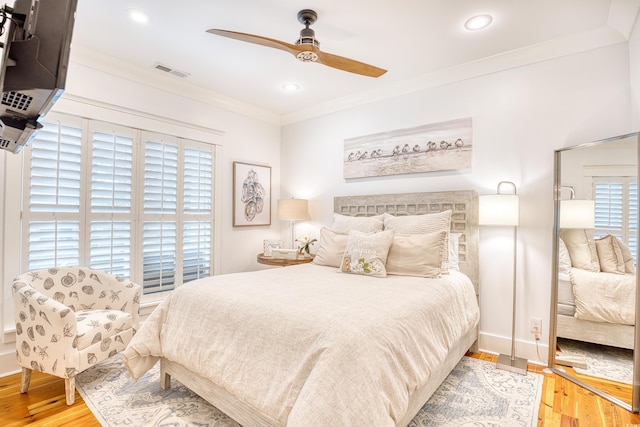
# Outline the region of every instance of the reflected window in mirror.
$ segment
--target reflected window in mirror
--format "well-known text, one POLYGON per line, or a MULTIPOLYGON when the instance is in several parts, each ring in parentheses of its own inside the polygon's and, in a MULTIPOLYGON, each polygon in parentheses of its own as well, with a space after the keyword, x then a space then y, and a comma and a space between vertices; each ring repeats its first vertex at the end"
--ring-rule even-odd
POLYGON ((635 176, 592 176, 593 198, 595 202, 595 219, 594 238, 598 239, 610 234, 620 239, 630 248, 634 261, 634 265, 637 265, 637 242, 638 220, 638 193, 637 180, 635 176))

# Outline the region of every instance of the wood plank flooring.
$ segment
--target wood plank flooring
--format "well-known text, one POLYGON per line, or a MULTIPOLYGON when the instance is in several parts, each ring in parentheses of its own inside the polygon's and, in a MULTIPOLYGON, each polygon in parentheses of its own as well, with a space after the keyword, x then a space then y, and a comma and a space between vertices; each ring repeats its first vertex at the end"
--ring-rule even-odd
MULTIPOLYGON (((75 427, 99 427, 100 425, 77 392, 75 404, 69 407, 65 403, 64 380, 53 376, 34 372, 28 394, 20 394, 20 374, 0 378, 0 427, 14 427, 28 425, 53 427, 73 425, 75 427)), ((603 399, 559 376, 551 374, 545 374, 541 366, 530 364, 529 371, 545 375, 541 402, 539 410, 538 427, 640 427, 640 415, 631 413, 603 399)), ((617 395, 621 388, 605 381, 593 381, 594 385, 607 389, 617 395)), ((495 362, 497 357, 486 353, 468 353, 470 357, 495 362)))

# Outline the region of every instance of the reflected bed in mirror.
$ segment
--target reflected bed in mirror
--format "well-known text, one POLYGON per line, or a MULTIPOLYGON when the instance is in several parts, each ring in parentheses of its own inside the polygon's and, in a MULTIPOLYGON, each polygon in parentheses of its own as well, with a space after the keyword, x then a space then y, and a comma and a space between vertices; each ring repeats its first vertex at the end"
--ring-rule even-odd
POLYGON ((555 205, 553 272, 550 347, 549 364, 555 372, 628 409, 638 413, 640 398, 634 376, 638 371, 635 361, 636 330, 635 326, 637 277, 635 273, 637 262, 638 210, 638 133, 558 150, 555 154, 555 205), (613 385, 605 390, 601 388, 602 379, 613 385))

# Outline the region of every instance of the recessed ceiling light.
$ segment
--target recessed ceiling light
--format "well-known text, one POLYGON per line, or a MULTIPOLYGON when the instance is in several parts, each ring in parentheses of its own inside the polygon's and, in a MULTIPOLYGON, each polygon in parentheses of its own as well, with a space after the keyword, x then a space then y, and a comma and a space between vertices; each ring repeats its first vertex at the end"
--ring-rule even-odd
POLYGON ((282 85, 282 89, 287 92, 295 92, 299 90, 300 88, 300 86, 298 84, 294 83, 286 83, 282 85))
POLYGON ((127 12, 129 16, 133 21, 141 23, 147 23, 149 19, 148 15, 144 12, 138 9, 136 9, 130 8, 132 9, 127 9, 127 12))
POLYGON ((465 22, 464 26, 467 30, 472 31, 480 30, 485 28, 491 24, 493 19, 491 15, 485 14, 480 14, 482 15, 477 15, 470 18, 465 22))

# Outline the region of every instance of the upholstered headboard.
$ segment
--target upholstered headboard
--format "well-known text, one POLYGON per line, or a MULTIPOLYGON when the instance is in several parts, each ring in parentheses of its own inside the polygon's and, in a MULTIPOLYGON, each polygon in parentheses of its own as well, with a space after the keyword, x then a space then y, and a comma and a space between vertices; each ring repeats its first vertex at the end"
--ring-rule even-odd
POLYGON ((334 212, 344 215, 355 216, 371 216, 386 213, 397 215, 416 215, 440 212, 446 210, 452 210, 451 231, 462 235, 459 240, 459 269, 471 279, 478 292, 478 193, 473 190, 463 190, 461 191, 433 192, 354 196, 340 196, 334 198, 334 212))

